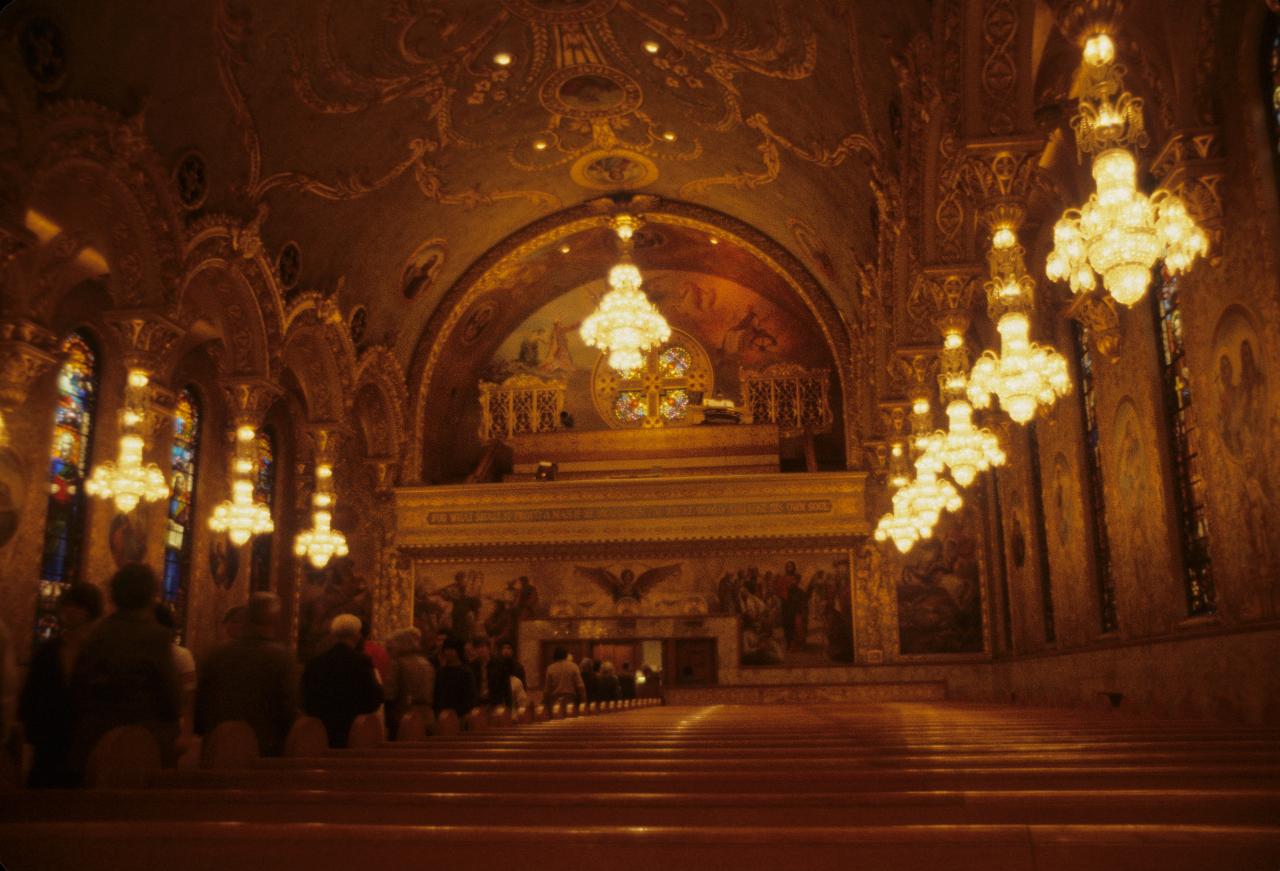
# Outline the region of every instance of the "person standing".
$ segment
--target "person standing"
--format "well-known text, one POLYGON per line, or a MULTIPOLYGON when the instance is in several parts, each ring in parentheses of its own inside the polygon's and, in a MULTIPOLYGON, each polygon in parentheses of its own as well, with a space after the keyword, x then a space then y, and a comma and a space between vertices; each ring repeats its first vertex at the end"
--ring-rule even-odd
POLYGON ((620 700, 632 700, 636 698, 636 677, 632 670, 630 661, 627 661, 622 663, 622 669, 617 678, 619 683, 620 695, 620 700))
POLYGON ((178 674, 180 690, 180 733, 184 738, 189 735, 193 721, 193 707, 196 689, 197 671, 194 658, 190 650, 179 643, 177 622, 172 608, 167 602, 157 602, 155 609, 156 621, 170 632, 173 640, 172 646, 175 668, 178 674))
POLYGON ((158 585, 154 572, 145 564, 131 563, 120 568, 110 581, 110 597, 115 611, 92 628, 74 667, 71 685, 76 719, 70 756, 72 769, 81 773, 96 740, 117 726, 139 725, 151 732, 160 747, 162 764, 171 768, 176 762, 176 740, 178 735, 180 690, 174 659, 171 633, 155 621, 154 608, 158 585))
POLYGON ((443 710, 453 710, 461 722, 465 721, 466 716, 476 704, 476 691, 474 675, 470 667, 461 661, 465 642, 456 638, 448 638, 442 649, 442 664, 436 675, 433 704, 437 717, 443 710))
POLYGON ((76 779, 68 764, 74 718, 74 704, 71 689, 71 679, 76 660, 93 625, 101 616, 103 608, 101 591, 90 583, 76 583, 67 587, 60 596, 57 607, 59 635, 41 645, 33 655, 19 702, 19 718, 23 724, 27 742, 33 746, 33 761, 27 784, 33 788, 52 788, 74 786, 76 779))
POLYGON ((332 619, 329 632, 332 643, 328 650, 312 659, 305 668, 302 682, 305 711, 324 723, 331 748, 346 748, 351 725, 358 715, 377 711, 383 702, 382 689, 376 677, 372 660, 357 649, 361 643, 361 620, 353 614, 340 614, 332 619))
POLYGON ((619 679, 616 675, 612 662, 605 661, 601 666, 597 684, 598 688, 598 700, 602 702, 616 701, 621 699, 621 688, 619 679))
POLYGON ((387 648, 391 658, 383 688, 386 707, 388 736, 394 741, 401 716, 412 710, 429 709, 433 702, 435 678, 435 670, 422 653, 420 630, 410 627, 397 632, 388 639, 387 648))
POLYGON ((239 720, 248 723, 257 737, 262 756, 282 755, 288 732, 297 714, 297 681, 294 657, 284 645, 275 641, 281 610, 280 598, 271 592, 255 592, 246 608, 246 619, 238 635, 217 645, 204 663, 196 697, 195 728, 198 734, 206 735, 222 722, 239 720))
POLYGON ((572 702, 583 703, 587 701, 587 689, 583 679, 582 671, 570 660, 565 647, 556 647, 553 652, 553 661, 546 671, 542 692, 543 704, 549 708, 559 702, 567 704, 572 702))
POLYGON ((595 664, 592 659, 588 657, 584 657, 580 664, 581 678, 585 688, 585 697, 584 701, 594 701, 598 700, 598 682, 595 670, 595 664))

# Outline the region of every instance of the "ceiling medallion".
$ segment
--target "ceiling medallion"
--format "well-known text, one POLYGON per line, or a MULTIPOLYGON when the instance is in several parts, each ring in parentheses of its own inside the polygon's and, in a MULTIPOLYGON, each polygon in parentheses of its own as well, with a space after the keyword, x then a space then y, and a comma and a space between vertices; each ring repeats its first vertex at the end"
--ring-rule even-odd
POLYGON ((291 290, 297 285, 301 270, 301 253, 300 246, 295 241, 288 241, 281 249, 277 257, 276 266, 277 277, 283 290, 287 291, 291 290))
POLYGON ((208 181, 206 165, 203 156, 197 151, 192 150, 184 154, 173 169, 172 178, 178 193, 178 199, 184 209, 189 211, 197 209, 203 205, 208 194, 208 181))
POLYGON ((544 107, 552 114, 586 120, 614 117, 630 113, 639 107, 643 100, 643 93, 638 83, 625 74, 609 66, 598 64, 578 64, 556 70, 545 79, 540 90, 540 99, 544 107))
POLYGON ((30 18, 22 24, 17 40, 24 65, 39 90, 46 92, 57 90, 64 83, 67 73, 67 65, 64 36, 58 24, 50 18, 38 15, 30 18))
POLYGON ((601 17, 611 11, 618 0, 503 0, 503 5, 511 12, 527 20, 543 24, 564 24, 581 23, 601 17))
POLYGON ((571 179, 579 185, 594 190, 611 191, 644 187, 656 181, 660 174, 655 162, 640 154, 629 150, 612 149, 594 151, 584 155, 575 162, 570 170, 571 179))

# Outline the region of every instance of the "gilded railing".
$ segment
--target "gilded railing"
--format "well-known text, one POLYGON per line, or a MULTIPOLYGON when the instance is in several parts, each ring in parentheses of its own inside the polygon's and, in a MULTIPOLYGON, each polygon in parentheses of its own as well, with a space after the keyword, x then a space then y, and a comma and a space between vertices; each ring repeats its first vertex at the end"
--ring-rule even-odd
POLYGON ((820 432, 829 429, 832 421, 832 414, 829 402, 829 370, 804 368, 795 364, 784 363, 772 365, 762 370, 739 370, 743 399, 742 404, 749 423, 775 423, 781 432, 788 434, 803 432, 820 432))
POLYGON ((528 375, 516 375, 499 383, 481 382, 479 386, 482 417, 480 435, 483 440, 505 439, 517 434, 550 432, 558 429, 565 399, 566 385, 564 381, 528 375))

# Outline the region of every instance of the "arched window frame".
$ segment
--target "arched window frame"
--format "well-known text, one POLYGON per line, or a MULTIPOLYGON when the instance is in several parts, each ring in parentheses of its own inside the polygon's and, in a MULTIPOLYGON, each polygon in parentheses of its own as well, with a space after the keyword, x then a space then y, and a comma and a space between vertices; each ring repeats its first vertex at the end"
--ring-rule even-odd
MULTIPOLYGON (((256 434, 255 449, 257 466, 254 479, 254 500, 266 504, 274 518, 275 500, 278 480, 277 455, 277 441, 271 429, 263 428, 256 434)), ((273 551, 273 532, 253 537, 250 546, 250 591, 270 591, 273 551)))
POLYGON ((1193 398, 1188 364, 1186 360, 1179 297, 1179 279, 1161 271, 1157 275, 1151 295, 1156 329, 1156 340, 1173 467, 1175 504, 1181 547, 1188 615, 1192 617, 1213 615, 1217 609, 1210 545, 1210 535, 1207 508, 1206 480, 1203 473, 1200 443, 1202 439, 1193 398))
POLYGON ((84 485, 89 476, 96 420, 96 404, 100 380, 100 356, 91 337, 83 331, 74 331, 64 339, 60 348, 65 357, 58 370, 53 430, 49 451, 49 490, 44 531, 34 638, 38 642, 54 637, 58 630, 56 607, 61 593, 69 584, 81 580, 88 505, 84 485))
POLYGON ((1094 536, 1094 553, 1096 572, 1100 631, 1105 634, 1118 630, 1114 572, 1110 549, 1103 482, 1103 466, 1094 374, 1094 359, 1086 326, 1076 321, 1071 321, 1072 337, 1076 354, 1078 393, 1084 427, 1086 463, 1085 477, 1094 536))
POLYGON ((688 422, 686 409, 696 394, 709 395, 714 389, 714 372, 707 353, 693 336, 676 328, 668 341, 646 352, 644 367, 631 373, 617 373, 607 365, 607 354, 600 354, 593 375, 593 394, 597 411, 608 426, 615 428, 639 428, 645 426, 681 426, 688 422), (677 349, 684 350, 688 365, 679 373, 664 368, 664 360, 677 349), (633 401, 628 405, 624 403, 623 397, 631 397, 633 401))
POLYGON ((1262 57, 1262 97, 1264 104, 1264 113, 1267 117, 1268 141, 1272 158, 1277 189, 1280 190, 1280 11, 1267 11, 1263 30, 1262 57))
POLYGON ((180 391, 174 410, 170 495, 167 506, 162 596, 173 608, 179 627, 184 628, 193 549, 202 416, 199 395, 191 386, 180 391))

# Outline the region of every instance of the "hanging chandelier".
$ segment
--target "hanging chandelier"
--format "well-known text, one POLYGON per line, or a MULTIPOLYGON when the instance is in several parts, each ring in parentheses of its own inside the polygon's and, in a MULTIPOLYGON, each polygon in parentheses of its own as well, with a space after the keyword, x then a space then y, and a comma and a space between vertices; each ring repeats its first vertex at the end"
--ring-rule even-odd
POLYGON ((1099 275, 1106 290, 1121 304, 1131 306, 1145 295, 1153 265, 1162 258, 1170 274, 1185 272, 1208 247, 1207 235, 1194 222, 1180 198, 1163 189, 1149 197, 1136 189, 1137 165, 1133 150, 1147 145, 1140 99, 1123 90, 1122 68, 1115 64, 1115 45, 1107 33, 1095 33, 1085 41, 1079 110, 1072 120, 1079 156, 1093 154, 1092 171, 1097 190, 1080 209, 1068 209, 1054 227, 1054 246, 1045 268, 1050 280, 1067 280, 1073 293, 1087 293, 1095 288, 1099 275))
POLYGON ((306 556, 313 567, 321 569, 335 556, 342 557, 350 553, 344 533, 331 527, 334 500, 332 482, 332 467, 327 464, 318 464, 315 470, 316 484, 312 499, 312 527, 299 533, 295 539, 294 552, 298 557, 306 556))
POLYGON ((1034 281, 1026 271, 1022 249, 1012 228, 1002 224, 995 229, 989 259, 991 278, 986 284, 989 314, 995 323, 1002 342, 999 353, 989 350, 983 353, 975 364, 969 378, 967 396, 973 408, 988 409, 994 395, 1011 419, 1020 424, 1029 422, 1040 407, 1048 408, 1072 389, 1066 359, 1054 349, 1030 341, 1030 313, 1033 309, 1034 281))
POLYGON ((915 463, 916 477, 909 480, 898 464, 898 458, 902 456, 900 446, 894 445, 891 463, 891 484, 898 487, 892 498, 893 510, 881 518, 874 533, 875 541, 891 540, 901 553, 908 553, 917 541, 930 538, 943 511, 957 512, 964 502, 951 482, 939 477, 945 467, 939 458, 937 434, 931 432, 931 410, 928 400, 920 398, 913 405, 913 447, 921 453, 915 463))
POLYGON ((231 542, 237 546, 243 545, 253 536, 273 532, 274 526, 268 506, 253 499, 254 486, 251 476, 256 469, 255 442, 256 432, 253 426, 243 425, 237 428, 235 434, 235 454, 232 464, 232 498, 217 505, 209 521, 210 528, 216 532, 227 532, 231 542))
POLYGON ((127 372, 123 409, 120 414, 121 432, 116 462, 107 461, 94 468, 91 477, 85 484, 86 493, 93 497, 113 500, 118 511, 128 514, 142 501, 152 502, 168 498, 169 488, 161 471, 154 463, 142 465, 145 443, 140 431, 146 415, 149 375, 145 370, 134 368, 127 372))
POLYGON ((934 434, 929 453, 933 454, 937 463, 949 470, 956 484, 967 488, 974 480, 978 472, 1004 464, 1006 457, 995 435, 989 430, 975 427, 972 420, 973 408, 966 396, 969 386, 965 373, 968 368, 968 357, 960 327, 948 324, 944 329, 944 343, 940 364, 940 381, 942 394, 947 403, 948 429, 934 434))
POLYGON ((608 278, 610 289, 601 300, 596 310, 583 321, 580 334, 585 344, 609 353, 608 363, 615 371, 628 372, 642 368, 645 352, 667 340, 671 334, 670 326, 641 290, 642 279, 639 269, 629 259, 630 242, 636 226, 635 219, 625 214, 614 219, 614 228, 623 246, 623 259, 610 270, 608 278))

